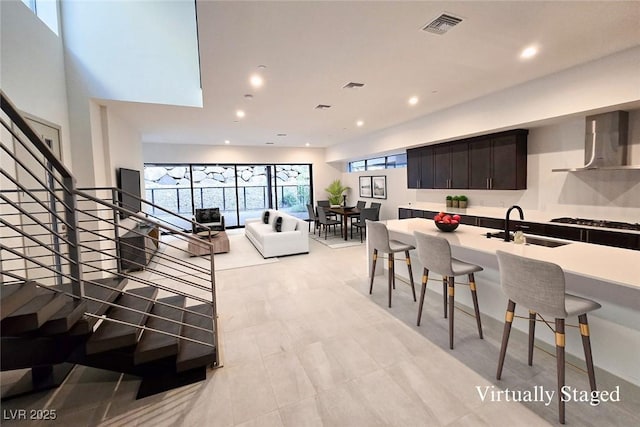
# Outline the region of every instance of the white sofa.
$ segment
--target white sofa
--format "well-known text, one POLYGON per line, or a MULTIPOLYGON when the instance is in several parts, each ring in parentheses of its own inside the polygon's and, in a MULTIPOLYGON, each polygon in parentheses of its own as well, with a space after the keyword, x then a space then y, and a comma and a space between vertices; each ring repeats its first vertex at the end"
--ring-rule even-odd
POLYGON ((308 226, 306 222, 281 211, 268 209, 269 214, 268 223, 263 223, 263 215, 259 218, 245 220, 245 235, 262 255, 265 258, 288 255, 309 253, 308 226), (281 231, 276 231, 275 224, 278 217, 282 217, 281 227, 281 231))

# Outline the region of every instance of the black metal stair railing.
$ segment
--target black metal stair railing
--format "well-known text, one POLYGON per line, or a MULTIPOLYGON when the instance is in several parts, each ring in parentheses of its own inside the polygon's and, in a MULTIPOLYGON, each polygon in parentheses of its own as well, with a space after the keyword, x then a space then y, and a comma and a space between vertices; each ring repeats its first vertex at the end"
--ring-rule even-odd
MULTIPOLYGON (((0 277, 2 286, 34 281, 40 286, 54 292, 67 294, 79 304, 89 301, 179 324, 182 329, 190 328, 211 334, 212 341, 202 340, 126 322, 86 310, 84 319, 93 319, 94 328, 104 322, 120 323, 137 329, 143 334, 146 330, 217 349, 218 340, 214 245, 172 227, 161 220, 130 211, 118 205, 117 190, 113 188, 78 190, 72 174, 30 127, 2 91, 0 185, 0 277), (178 295, 190 301, 181 310, 193 317, 210 317, 210 326, 197 326, 141 311, 89 295, 85 291, 85 287, 108 288, 102 280, 108 277, 115 277, 128 282, 121 294, 146 300, 159 305, 169 305, 155 298, 151 299, 130 291, 136 287, 147 286, 155 288, 163 295, 178 295), (136 223, 146 224, 155 231, 154 247, 134 245, 120 236, 131 232, 141 239, 149 239, 150 235, 139 231, 136 223), (144 251, 144 263, 133 263, 134 268, 122 268, 122 254, 127 251, 144 251), (188 244, 210 245, 210 258, 190 258, 188 244), (189 308, 189 303, 210 305, 211 316, 189 308), (125 213, 131 219, 119 222, 120 213, 125 213), (106 190, 106 196, 98 192, 106 190)), ((219 351, 215 351, 213 366, 220 366, 219 351)), ((161 210, 164 209, 142 200, 144 204, 161 210)))

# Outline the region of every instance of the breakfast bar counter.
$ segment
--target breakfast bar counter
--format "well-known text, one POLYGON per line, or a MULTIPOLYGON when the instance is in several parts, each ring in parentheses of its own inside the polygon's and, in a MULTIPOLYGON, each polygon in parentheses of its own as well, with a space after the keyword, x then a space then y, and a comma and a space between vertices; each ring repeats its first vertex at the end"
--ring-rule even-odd
MULTIPOLYGON (((560 265, 565 272, 567 292, 595 300, 602 304, 602 308, 589 314, 595 365, 640 386, 640 372, 637 368, 637 356, 640 352, 640 251, 565 240, 566 245, 555 247, 538 246, 531 244, 517 244, 497 238, 486 238, 487 233, 497 230, 461 224, 455 232, 442 232, 435 225, 433 220, 421 218, 386 220, 390 238, 415 245, 414 230, 446 238, 450 242, 453 257, 484 267, 484 271, 476 274, 481 314, 503 323, 507 300, 500 288, 496 251, 500 250, 560 265)), ((580 334, 567 334, 567 352, 581 358, 582 352, 580 334)), ((412 271, 418 285, 423 274, 416 254, 412 253, 412 271)), ((456 295, 456 304, 471 307, 471 299, 465 291, 456 295)), ((550 344, 554 343, 552 334, 541 332, 536 338, 550 344)), ((398 265, 395 269, 397 275, 407 280, 406 271, 398 265)), ((526 332, 527 322, 514 322, 514 327, 526 332)), ((441 286, 428 286, 431 291, 441 293, 441 286)), ((375 275, 382 274, 382 263, 378 263, 375 275)), ((368 261, 371 266, 370 251, 368 251, 368 261)), ((439 278, 429 278, 435 282, 439 282, 439 278)), ((562 241, 558 239, 544 238, 548 240, 562 241)))

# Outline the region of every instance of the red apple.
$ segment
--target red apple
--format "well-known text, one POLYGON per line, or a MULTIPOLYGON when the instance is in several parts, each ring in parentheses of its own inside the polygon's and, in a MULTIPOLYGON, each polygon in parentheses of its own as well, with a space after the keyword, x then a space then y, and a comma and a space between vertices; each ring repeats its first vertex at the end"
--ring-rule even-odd
POLYGON ((452 219, 451 222, 452 225, 458 224, 459 222, 458 220, 454 219, 452 219))
POLYGON ((461 218, 460 215, 456 214, 452 216, 452 218, 457 221, 459 222, 461 218))

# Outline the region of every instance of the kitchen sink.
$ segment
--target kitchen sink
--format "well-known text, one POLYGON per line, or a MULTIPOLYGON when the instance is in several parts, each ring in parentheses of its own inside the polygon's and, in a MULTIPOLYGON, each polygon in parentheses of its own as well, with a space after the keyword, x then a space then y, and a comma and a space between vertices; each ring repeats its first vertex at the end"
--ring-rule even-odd
MULTIPOLYGON (((526 236, 526 244, 542 246, 548 247, 552 248, 562 246, 569 244, 569 242, 562 242, 554 240, 550 240, 538 237, 526 236)), ((487 237, 504 239, 504 232, 497 232, 495 233, 487 233, 487 237)))

